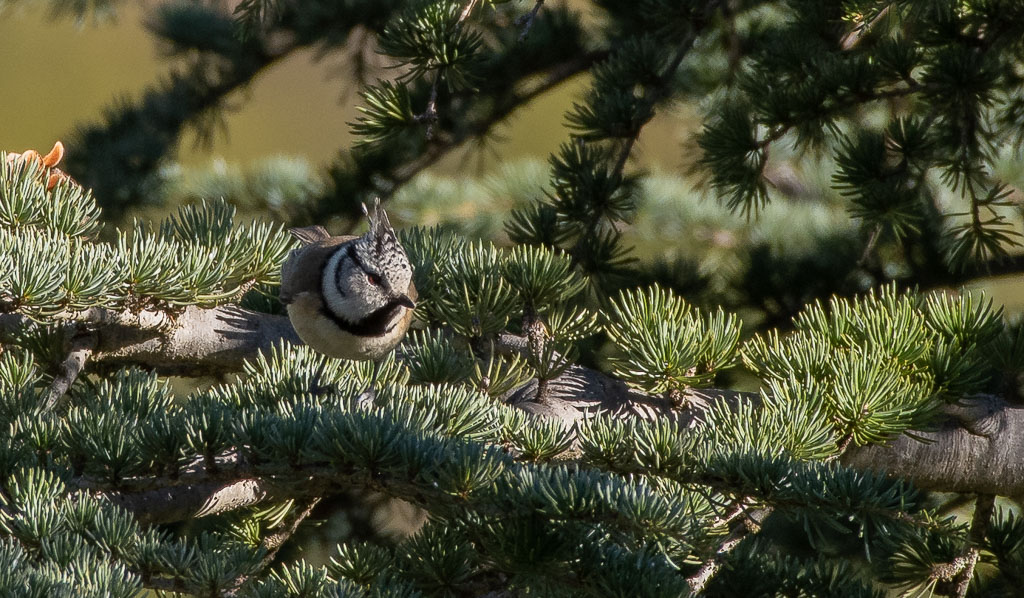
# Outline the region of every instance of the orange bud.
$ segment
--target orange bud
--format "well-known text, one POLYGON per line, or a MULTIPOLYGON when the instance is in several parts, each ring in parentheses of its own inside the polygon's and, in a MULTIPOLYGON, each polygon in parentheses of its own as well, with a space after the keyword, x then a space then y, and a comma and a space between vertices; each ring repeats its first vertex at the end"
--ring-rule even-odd
POLYGON ((63 157, 65 151, 62 143, 58 139, 55 143, 52 150, 46 155, 42 157, 42 164, 47 167, 52 167, 57 165, 63 157))
POLYGON ((50 173, 47 179, 46 188, 49 191, 60 182, 65 181, 69 181, 76 184, 72 178, 66 173, 59 169, 53 168, 50 173))

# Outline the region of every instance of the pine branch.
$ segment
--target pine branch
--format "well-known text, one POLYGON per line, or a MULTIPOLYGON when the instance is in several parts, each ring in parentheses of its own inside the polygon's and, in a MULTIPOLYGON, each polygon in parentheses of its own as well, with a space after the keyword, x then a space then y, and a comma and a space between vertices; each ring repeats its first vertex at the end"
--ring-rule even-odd
MULTIPOLYGON (((642 114, 643 118, 638 124, 631 124, 627 134, 610 135, 606 130, 595 134, 590 129, 595 128, 592 115, 585 118, 579 116, 578 123, 584 133, 574 139, 582 151, 590 133, 592 139, 604 140, 611 138, 621 140, 622 144, 608 177, 618 187, 624 187, 623 172, 633 149, 645 125, 650 122, 654 114, 654 106, 669 95, 670 85, 680 65, 692 48, 699 35, 704 32, 704 27, 718 8, 720 2, 712 1, 707 3, 701 16, 692 23, 686 36, 682 39, 664 70, 656 74, 650 85, 649 95, 633 110, 634 120, 642 114)), ((590 213, 579 219, 585 234, 579 234, 568 252, 577 263, 583 261, 581 256, 592 251, 594 236, 600 233, 602 219, 607 218, 611 221, 617 219, 610 213, 591 205, 590 213)), ((569 191, 561 200, 565 203, 579 202, 580 198, 574 197, 575 193, 569 191)), ((600 77, 594 89, 601 89, 600 77)), ((622 81, 616 81, 615 86, 622 85, 622 81)), ((580 115, 570 114, 570 119, 580 115)), ((581 112, 591 108, 579 108, 581 112)), ((609 259, 605 265, 611 264, 609 259)))
MULTIPOLYGON (((468 505, 463 498, 457 499, 436 486, 425 485, 418 481, 372 471, 347 471, 328 465, 309 466, 298 469, 277 465, 255 465, 246 462, 236 453, 228 453, 217 459, 225 467, 213 472, 200 467, 183 476, 191 482, 183 484, 179 480, 163 477, 125 479, 118 486, 156 487, 137 491, 111 489, 105 482, 80 478, 69 480, 69 487, 79 488, 106 499, 132 513, 140 523, 149 524, 165 523, 220 514, 270 501, 289 499, 308 500, 355 487, 362 487, 394 497, 441 514, 462 513, 468 505)), ((473 503, 473 510, 486 516, 508 516, 507 508, 485 501, 473 503)), ((554 520, 597 521, 601 515, 589 514, 576 515, 571 512, 560 518, 552 516, 554 520)))
MULTIPOLYGON (((999 495, 1024 495, 1024 476, 1020 475, 1019 453, 1024 435, 1024 409, 1013 408, 991 397, 982 413, 959 418, 971 422, 968 429, 946 422, 936 432, 915 432, 915 436, 925 436, 925 443, 903 436, 888 445, 852 448, 842 460, 843 465, 870 470, 884 468, 888 474, 908 479, 923 488, 945 491, 971 492, 980 487, 999 495), (979 426, 998 429, 999 442, 975 435, 979 426)), ((242 462, 236 454, 219 458, 217 471, 211 472, 198 464, 176 478, 144 478, 123 480, 115 491, 95 481, 79 480, 78 486, 108 495, 114 502, 139 515, 147 522, 164 522, 219 513, 277 498, 319 497, 333 488, 378 484, 374 480, 353 477, 330 469, 255 468, 242 462)), ((686 399, 692 408, 682 413, 671 410, 665 399, 642 395, 599 373, 576 366, 549 383, 550 392, 545 403, 533 403, 535 381, 514 392, 509 402, 539 416, 557 418, 570 424, 589 414, 612 413, 622 417, 675 417, 686 427, 702 420, 703 411, 720 397, 737 405, 758 399, 756 395, 726 391, 695 391, 686 399)), ((379 490, 418 503, 426 499, 420 488, 390 481, 379 490)))
POLYGON ((498 100, 498 107, 458 135, 440 138, 436 135, 425 152, 418 158, 408 163, 388 176, 390 186, 379 194, 383 202, 395 194, 407 182, 471 139, 481 137, 517 110, 532 100, 576 75, 587 70, 595 63, 607 56, 608 50, 597 50, 566 61, 547 70, 542 80, 525 91, 498 100))
MULTIPOLYGON (((143 310, 139 311, 127 310, 119 311, 98 307, 80 311, 65 311, 46 317, 50 321, 60 323, 100 327, 109 326, 131 328, 140 332, 153 332, 168 328, 172 321, 172 316, 169 312, 153 310, 143 310)), ((22 329, 35 325, 35 321, 24 315, 14 313, 0 314, 0 334, 8 336, 22 329)))
MULTIPOLYGON (((669 83, 695 42, 698 36, 703 30, 699 27, 695 26, 678 47, 671 61, 659 78, 656 86, 653 90, 649 101, 652 106, 668 95, 669 83)), ((628 158, 642 130, 642 125, 626 141, 615 164, 613 172, 615 177, 621 177, 628 158)), ((713 1, 705 6, 704 21, 708 20, 721 2, 713 1)))
POLYGON ((863 268, 867 264, 873 253, 877 243, 883 230, 883 225, 879 223, 874 226, 866 243, 861 256, 857 263, 857 266, 863 268))
POLYGON ((433 81, 431 85, 430 93, 427 106, 423 112, 414 117, 415 122, 423 122, 427 123, 425 138, 429 141, 433 140, 434 136, 433 129, 438 117, 437 104, 438 88, 440 80, 440 74, 436 73, 433 81))
POLYGON ((1024 274, 1024 254, 1005 256, 996 255, 985 260, 979 261, 969 267, 961 274, 950 273, 947 279, 950 284, 965 284, 971 281, 983 278, 1024 274))
MULTIPOLYGON (((442 74, 442 70, 437 70, 434 74, 432 82, 427 106, 423 112, 415 117, 416 122, 427 122, 426 138, 429 142, 434 136, 433 130, 439 116, 437 106, 438 90, 442 74)), ((476 4, 478 0, 468 0, 455 23, 453 38, 461 30, 476 4)))
MULTIPOLYGON (((944 417, 929 431, 914 431, 915 439, 903 434, 887 444, 850 448, 840 461, 845 465, 864 470, 885 469, 888 473, 909 479, 921 488, 952 492, 974 492, 1007 496, 1024 495, 1024 468, 1017 456, 1024 453, 1024 409, 994 396, 980 396, 943 408, 944 417)), ((159 372, 197 374, 240 370, 244 361, 284 340, 300 343, 286 318, 228 306, 209 309, 190 307, 174 319, 160 312, 145 312, 135 315, 94 309, 83 314, 80 322, 108 323, 97 330, 97 343, 93 358, 94 363, 122 366, 141 365, 159 372), (140 322, 138 328, 126 325, 130 321, 140 322)), ((607 413, 638 418, 677 417, 683 422, 696 418, 719 396, 731 404, 760 404, 757 394, 720 389, 690 390, 685 398, 691 409, 682 413, 674 411, 666 398, 646 395, 598 371, 571 365, 564 374, 548 382, 545 403, 535 403, 536 381, 531 381, 506 397, 507 402, 538 415, 562 419, 568 426, 589 414, 607 413)), ((32 323, 22 315, 0 314, 0 338, 32 323)), ((498 349, 513 351, 525 346, 525 342, 509 334, 498 337, 498 349)), ((212 493, 220 488, 206 488, 212 493)))
MULTIPOLYGON (((839 115, 861 105, 876 101, 902 98, 927 90, 926 86, 912 79, 904 81, 905 86, 879 90, 867 94, 851 95, 844 98, 840 98, 825 111, 823 116, 832 116, 839 115)), ((779 140, 794 128, 802 124, 800 121, 788 122, 783 121, 776 126, 757 143, 758 149, 765 150, 773 143, 779 140)))
MULTIPOLYGON (((530 79, 540 75, 541 81, 534 83, 524 83, 525 90, 505 94, 494 99, 494 107, 478 120, 462 128, 456 134, 446 134, 442 131, 432 137, 420 154, 401 165, 381 172, 375 176, 385 182, 373 194, 384 203, 420 173, 434 165, 450 153, 472 140, 484 137, 497 125, 534 99, 571 78, 585 71, 608 55, 608 50, 596 50, 572 58, 546 70, 530 74, 530 79)), ((342 234, 349 234, 357 227, 358 220, 352 219, 342 234)))

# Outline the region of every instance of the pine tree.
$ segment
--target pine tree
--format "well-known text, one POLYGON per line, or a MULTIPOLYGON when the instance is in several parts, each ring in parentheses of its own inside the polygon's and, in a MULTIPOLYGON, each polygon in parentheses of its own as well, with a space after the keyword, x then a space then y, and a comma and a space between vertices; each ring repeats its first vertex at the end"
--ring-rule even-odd
MULTIPOLYGON (((188 58, 190 66, 79 134, 62 172, 60 152, 0 154, 0 427, 0 596, 137 596, 143 588, 199 596, 886 596, 1015 596, 1024 570, 1024 524, 1019 511, 1024 331, 981 293, 953 289, 989 274, 1021 271, 1014 164, 1024 131, 1024 6, 1012 0, 825 1, 599 0, 595 23, 558 4, 462 0, 243 1, 229 14, 219 2, 172 3, 158 8, 152 30, 188 58), (410 192, 416 175, 468 140, 483 138, 528 100, 584 71, 591 85, 566 116, 566 141, 549 161, 549 173, 504 222, 505 245, 436 227, 409 226, 399 232, 415 270, 418 327, 382 366, 375 398, 361 401, 372 366, 324 358, 300 344, 275 298, 282 259, 293 246, 282 221, 356 227, 359 202, 410 192), (208 130, 227 94, 293 51, 351 49, 363 81, 355 144, 340 154, 323 189, 299 169, 280 164, 262 182, 304 200, 274 205, 274 220, 246 220, 223 198, 186 203, 160 222, 124 224, 123 213, 175 197, 163 171, 185 126, 208 130), (288 557, 283 549, 324 500, 357 490, 413 504, 429 516, 411 536, 340 542, 326 566, 288 557), (686 205, 690 199, 630 166, 638 137, 657 112, 682 101, 703 107, 695 166, 726 209, 686 205), (672 264, 639 261, 623 239, 652 204, 665 223, 678 211, 688 215, 672 264), (360 58, 371 47, 399 68, 378 73, 360 58), (731 241, 709 242, 701 229, 729 235, 731 241)), ((113 3, 52 1, 56 11, 80 16, 113 3)), ((242 173, 246 196, 266 191, 242 173)))

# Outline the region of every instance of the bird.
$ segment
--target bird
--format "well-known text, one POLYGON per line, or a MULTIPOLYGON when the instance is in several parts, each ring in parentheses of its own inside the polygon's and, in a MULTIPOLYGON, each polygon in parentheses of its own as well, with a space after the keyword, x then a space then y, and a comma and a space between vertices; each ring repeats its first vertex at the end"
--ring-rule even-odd
POLYGON ((280 299, 297 334, 306 345, 327 356, 350 360, 373 360, 374 366, 368 391, 372 393, 381 361, 404 337, 412 321, 417 296, 411 263, 378 199, 371 216, 364 203, 363 211, 369 222, 369 230, 361 236, 333 236, 320 225, 288 229, 303 245, 291 251, 281 267, 280 299))

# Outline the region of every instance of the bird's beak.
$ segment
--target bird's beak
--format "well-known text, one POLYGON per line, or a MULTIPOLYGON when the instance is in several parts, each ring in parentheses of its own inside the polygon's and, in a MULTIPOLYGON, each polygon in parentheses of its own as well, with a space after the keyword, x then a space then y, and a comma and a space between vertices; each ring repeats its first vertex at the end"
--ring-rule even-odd
POLYGON ((397 297, 396 299, 399 304, 411 310, 415 308, 416 304, 408 295, 402 294, 397 297))

